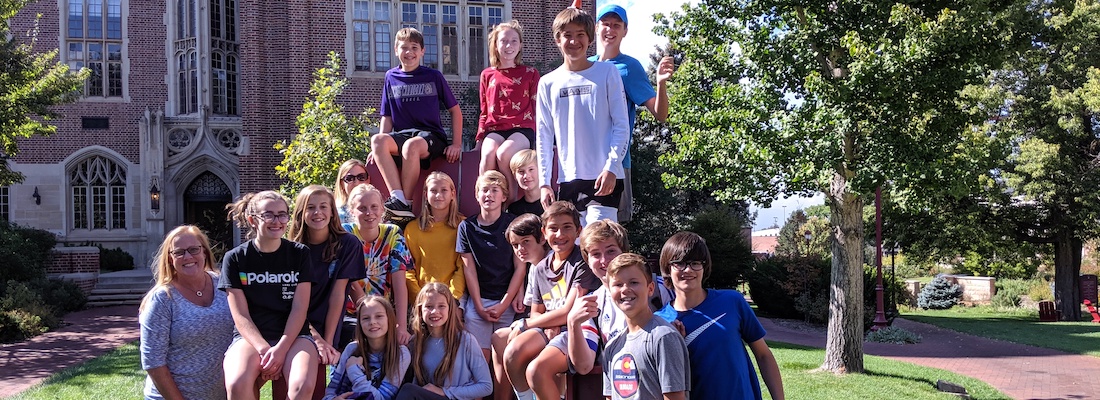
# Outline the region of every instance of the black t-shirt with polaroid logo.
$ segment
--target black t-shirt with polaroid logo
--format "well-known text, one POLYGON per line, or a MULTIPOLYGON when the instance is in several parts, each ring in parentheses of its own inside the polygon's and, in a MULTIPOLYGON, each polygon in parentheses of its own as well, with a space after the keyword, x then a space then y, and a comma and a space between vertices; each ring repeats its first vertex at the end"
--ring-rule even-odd
MULTIPOLYGON (((298 283, 313 281, 312 272, 309 266, 309 251, 307 246, 282 238, 280 245, 276 251, 268 253, 261 252, 251 240, 236 247, 225 254, 221 271, 223 278, 219 285, 219 289, 226 290, 230 288, 242 290, 245 298, 251 320, 266 340, 278 340, 282 335, 292 308, 295 291, 298 283)), ((308 327, 304 323, 299 335, 308 334, 308 327)), ((235 327, 234 334, 240 336, 239 332, 235 327)))

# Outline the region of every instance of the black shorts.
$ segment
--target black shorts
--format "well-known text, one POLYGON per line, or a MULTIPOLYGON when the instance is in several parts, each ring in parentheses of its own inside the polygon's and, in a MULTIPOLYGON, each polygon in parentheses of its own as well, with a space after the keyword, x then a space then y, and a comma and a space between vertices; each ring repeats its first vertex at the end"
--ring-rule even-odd
POLYGON ((583 212, 589 205, 595 205, 615 208, 619 206, 624 191, 625 183, 623 179, 617 179, 615 187, 611 194, 603 196, 595 196, 595 180, 581 180, 580 179, 561 183, 558 188, 557 199, 568 201, 574 204, 578 210, 583 212))
POLYGON ((399 154, 392 156, 399 170, 403 164, 403 160, 400 154, 406 141, 414 137, 421 137, 428 143, 428 157, 420 160, 420 165, 422 170, 426 170, 430 167, 431 161, 444 155, 444 151, 448 144, 446 138, 441 134, 415 129, 407 129, 402 131, 392 132, 389 134, 395 142, 398 149, 399 154))
POLYGON ((521 134, 526 137, 529 142, 529 148, 534 150, 535 146, 535 132, 533 129, 525 128, 514 128, 512 129, 499 131, 489 132, 491 134, 496 134, 507 140, 513 135, 517 133, 521 134))

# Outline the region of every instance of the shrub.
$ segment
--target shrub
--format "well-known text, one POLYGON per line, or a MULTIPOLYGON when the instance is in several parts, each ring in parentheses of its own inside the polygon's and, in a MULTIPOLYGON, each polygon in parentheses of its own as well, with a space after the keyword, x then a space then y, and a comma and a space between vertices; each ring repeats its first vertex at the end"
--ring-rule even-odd
POLYGON ((36 291, 41 294, 43 303, 51 305, 59 311, 59 315, 69 312, 79 310, 83 308, 87 301, 87 297, 76 283, 57 279, 49 279, 31 282, 37 286, 36 291))
POLYGON ((45 301, 41 297, 35 283, 7 281, 0 290, 0 342, 7 342, 21 340, 40 334, 49 329, 57 327, 60 322, 60 316, 56 307, 45 301))
POLYGON ((732 207, 720 206, 707 207, 695 214, 687 229, 696 233, 704 239, 710 252, 713 265, 710 276, 706 282, 707 287, 724 288, 735 288, 744 281, 746 276, 752 269, 754 259, 751 252, 751 248, 742 236, 743 219, 738 218, 732 207))
POLYGON ((1031 282, 1024 280, 1006 279, 997 281, 996 285, 997 291, 991 300, 991 305, 998 307, 1018 307, 1020 304, 1020 296, 1026 294, 1031 286, 1031 282))
POLYGON ((923 338, 919 335, 899 327, 890 326, 876 331, 870 331, 866 336, 866 341, 871 342, 901 344, 914 344, 919 343, 923 338))
POLYGON ((4 274, 6 279, 21 281, 27 281, 46 277, 45 266, 49 258, 50 252, 56 243, 56 237, 48 231, 25 227, 0 221, 0 260, 4 260, 4 274))
POLYGON ((958 303, 962 295, 962 290, 960 286, 947 280, 945 276, 938 276, 922 289, 918 297, 918 307, 925 309, 949 309, 958 303))
POLYGON ((100 271, 103 272, 130 270, 134 268, 134 257, 120 248, 108 249, 98 245, 100 253, 100 271))
POLYGON ((1028 289, 1027 294, 1031 300, 1036 301, 1049 300, 1053 300, 1053 296, 1050 284, 1043 280, 1034 280, 1028 289))

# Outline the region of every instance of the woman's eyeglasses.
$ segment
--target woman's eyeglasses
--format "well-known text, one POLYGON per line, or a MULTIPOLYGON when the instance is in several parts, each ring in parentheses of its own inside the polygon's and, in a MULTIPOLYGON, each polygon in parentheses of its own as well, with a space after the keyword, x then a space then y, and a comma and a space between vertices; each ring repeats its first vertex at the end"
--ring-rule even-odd
POLYGON ((178 258, 182 258, 185 254, 189 254, 195 256, 199 255, 203 251, 203 247, 195 246, 184 249, 176 249, 169 252, 173 257, 178 258))
POLYGON ((356 181, 362 182, 366 182, 370 179, 366 173, 360 173, 362 174, 352 175, 350 174, 343 177, 342 180, 345 183, 350 183, 356 181))

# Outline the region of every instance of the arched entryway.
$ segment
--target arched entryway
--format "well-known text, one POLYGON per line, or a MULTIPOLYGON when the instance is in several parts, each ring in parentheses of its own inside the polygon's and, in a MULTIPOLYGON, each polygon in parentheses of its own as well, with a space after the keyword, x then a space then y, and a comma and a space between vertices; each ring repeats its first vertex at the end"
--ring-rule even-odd
POLYGON ((216 175, 208 171, 196 177, 187 187, 184 194, 184 223, 197 225, 209 235, 214 252, 219 256, 233 246, 233 231, 231 223, 227 220, 226 205, 232 201, 232 193, 229 187, 216 175))

